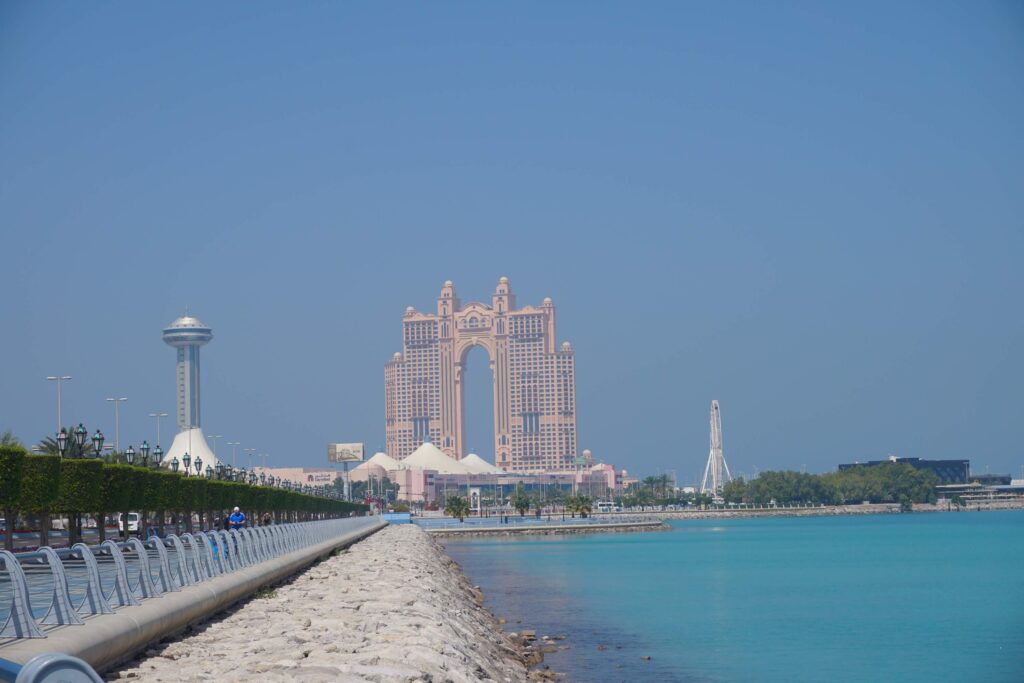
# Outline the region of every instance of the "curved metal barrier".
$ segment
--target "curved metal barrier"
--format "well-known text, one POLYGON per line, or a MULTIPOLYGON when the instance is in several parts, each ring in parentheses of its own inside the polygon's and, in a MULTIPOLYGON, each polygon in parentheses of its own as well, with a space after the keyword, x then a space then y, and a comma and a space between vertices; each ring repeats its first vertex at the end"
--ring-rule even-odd
POLYGON ((348 533, 372 522, 375 518, 361 517, 287 524, 230 531, 217 530, 151 538, 144 541, 134 537, 122 542, 108 540, 94 547, 79 542, 69 549, 40 548, 36 551, 15 554, 0 550, 0 649, 7 639, 47 638, 46 631, 53 627, 83 625, 83 617, 116 613, 121 608, 139 605, 248 567, 252 567, 348 533))

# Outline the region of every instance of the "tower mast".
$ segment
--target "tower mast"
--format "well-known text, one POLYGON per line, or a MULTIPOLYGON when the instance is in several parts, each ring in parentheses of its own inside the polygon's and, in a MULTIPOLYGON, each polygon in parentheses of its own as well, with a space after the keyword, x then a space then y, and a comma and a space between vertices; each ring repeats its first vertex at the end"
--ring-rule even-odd
POLYGON ((701 493, 708 493, 714 496, 719 496, 726 482, 731 481, 731 476, 724 457, 722 441, 722 431, 719 405, 717 400, 712 400, 710 410, 710 450, 700 490, 701 493))

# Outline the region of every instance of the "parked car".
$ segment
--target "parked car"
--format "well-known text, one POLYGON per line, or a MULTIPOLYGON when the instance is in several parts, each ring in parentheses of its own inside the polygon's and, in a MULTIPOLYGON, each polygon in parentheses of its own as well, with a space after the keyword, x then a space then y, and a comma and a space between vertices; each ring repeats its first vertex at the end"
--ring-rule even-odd
MULTIPOLYGON (((136 512, 128 512, 128 532, 137 532, 139 529, 140 514, 136 512)), ((118 527, 120 531, 124 531, 124 513, 119 516, 119 522, 118 527)))

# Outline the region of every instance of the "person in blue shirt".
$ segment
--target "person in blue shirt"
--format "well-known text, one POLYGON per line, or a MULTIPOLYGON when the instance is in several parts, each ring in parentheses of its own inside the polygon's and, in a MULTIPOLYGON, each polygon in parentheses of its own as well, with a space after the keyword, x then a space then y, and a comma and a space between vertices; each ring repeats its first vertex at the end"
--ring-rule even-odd
POLYGON ((232 513, 229 517, 229 529, 239 529, 244 527, 246 523, 246 516, 240 511, 239 507, 235 506, 232 513))

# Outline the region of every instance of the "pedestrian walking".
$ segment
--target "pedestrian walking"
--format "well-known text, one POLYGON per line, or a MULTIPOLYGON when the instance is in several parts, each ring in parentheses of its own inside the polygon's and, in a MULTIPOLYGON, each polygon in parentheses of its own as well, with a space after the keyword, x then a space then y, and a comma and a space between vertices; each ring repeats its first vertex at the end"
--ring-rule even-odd
POLYGON ((239 507, 235 506, 229 518, 229 529, 240 529, 246 526, 246 518, 245 514, 241 512, 239 507))

